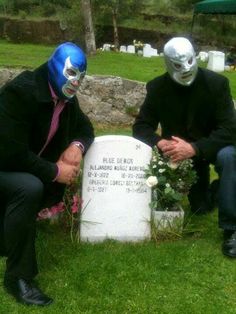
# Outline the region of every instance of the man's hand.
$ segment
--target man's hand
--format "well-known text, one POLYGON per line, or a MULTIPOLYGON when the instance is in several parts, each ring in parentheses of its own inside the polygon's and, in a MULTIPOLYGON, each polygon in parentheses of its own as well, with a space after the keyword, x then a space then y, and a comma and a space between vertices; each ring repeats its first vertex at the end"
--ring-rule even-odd
POLYGON ((82 153, 81 149, 77 146, 72 144, 62 153, 59 159, 60 160, 69 165, 72 165, 77 167, 77 170, 81 169, 80 168, 80 164, 82 160, 82 153))
POLYGON ((58 171, 58 175, 55 181, 56 181, 59 183, 61 183, 69 185, 73 183, 74 183, 78 174, 78 170, 76 166, 64 163, 64 162, 60 160, 55 164, 57 164, 59 172, 58 171))
POLYGON ((169 140, 164 139, 160 140, 157 144, 157 147, 164 153, 166 149, 170 149, 174 147, 175 141, 173 140, 169 140))
MULTIPOLYGON (((163 147, 162 151, 166 157, 167 156, 170 157, 171 161, 174 162, 178 162, 192 157, 196 155, 196 153, 194 149, 191 144, 182 139, 178 137, 172 136, 171 145, 167 145, 164 147, 163 147)), ((159 141, 158 144, 160 143, 159 141)))

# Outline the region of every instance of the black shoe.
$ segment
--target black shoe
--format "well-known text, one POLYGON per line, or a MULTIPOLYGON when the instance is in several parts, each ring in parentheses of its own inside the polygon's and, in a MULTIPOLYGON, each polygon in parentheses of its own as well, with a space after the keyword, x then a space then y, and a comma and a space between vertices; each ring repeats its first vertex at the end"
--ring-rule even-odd
POLYGON ((224 232, 224 241, 222 247, 222 251, 224 255, 234 258, 236 258, 236 231, 226 230, 224 232))
POLYGON ((54 301, 53 300, 47 296, 36 287, 26 280, 22 279, 16 279, 5 275, 4 280, 4 286, 8 293, 15 297, 15 299, 19 302, 24 304, 31 305, 45 306, 50 304, 54 301))

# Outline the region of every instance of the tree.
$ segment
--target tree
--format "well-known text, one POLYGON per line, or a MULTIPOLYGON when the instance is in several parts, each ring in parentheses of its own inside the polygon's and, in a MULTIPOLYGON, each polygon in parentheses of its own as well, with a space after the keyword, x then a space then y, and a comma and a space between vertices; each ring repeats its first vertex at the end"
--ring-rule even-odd
POLYGON ((119 47, 119 43, 118 24, 118 20, 124 18, 130 17, 130 15, 132 15, 140 11, 140 10, 143 6, 144 0, 93 0, 93 3, 96 9, 95 11, 96 19, 100 20, 102 19, 107 21, 107 20, 112 22, 114 31, 113 30, 114 36, 114 44, 116 51, 119 47))
POLYGON ((87 54, 95 54, 96 52, 96 47, 94 31, 92 16, 91 3, 91 1, 89 0, 81 0, 81 8, 84 21, 85 34, 85 38, 86 50, 87 54))

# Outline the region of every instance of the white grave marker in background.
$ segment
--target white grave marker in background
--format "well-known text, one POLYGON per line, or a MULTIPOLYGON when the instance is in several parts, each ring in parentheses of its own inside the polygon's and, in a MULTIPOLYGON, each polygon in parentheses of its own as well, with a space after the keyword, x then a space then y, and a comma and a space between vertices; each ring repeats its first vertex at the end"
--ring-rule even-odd
POLYGON ((121 45, 123 46, 120 46, 120 52, 127 52, 127 47, 125 45, 121 45))
POLYGON ((127 48, 127 52, 129 53, 133 53, 134 55, 135 51, 135 46, 133 45, 128 45, 127 48))
POLYGON ((217 72, 222 72, 224 71, 225 61, 225 54, 223 52, 217 51, 209 51, 209 57, 207 67, 207 69, 217 72))
POLYGON ((80 240, 95 242, 107 239, 113 239, 123 241, 138 241, 150 238, 150 220, 151 212, 149 206, 151 199, 151 190, 145 185, 144 170, 150 161, 152 151, 150 147, 143 143, 129 136, 122 136, 111 135, 107 136, 96 137, 94 142, 89 149, 85 157, 84 164, 82 193, 83 205, 81 216, 80 235, 80 240))

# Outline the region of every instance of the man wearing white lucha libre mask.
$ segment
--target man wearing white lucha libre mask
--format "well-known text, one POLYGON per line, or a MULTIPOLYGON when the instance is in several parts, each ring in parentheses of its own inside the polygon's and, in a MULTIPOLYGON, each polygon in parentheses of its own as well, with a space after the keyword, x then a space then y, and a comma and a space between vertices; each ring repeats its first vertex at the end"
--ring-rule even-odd
POLYGON ((61 201, 66 186, 74 182, 79 171, 82 157, 86 152, 94 138, 93 128, 88 118, 82 111, 79 106, 76 94, 86 71, 87 64, 85 55, 81 48, 73 43, 67 42, 58 46, 48 61, 33 71, 25 71, 1 88, 0 93, 0 195, 1 202, 0 215, 0 255, 7 257, 6 268, 4 279, 4 286, 7 292, 14 296, 18 302, 30 305, 45 306, 51 304, 53 300, 36 287, 33 281, 38 272, 35 250, 36 219, 39 211, 44 208, 50 207, 61 201))
POLYGON ((147 83, 147 95, 133 126, 133 136, 151 146, 157 146, 160 152, 176 163, 187 158, 192 158, 198 175, 198 181, 192 187, 188 196, 192 212, 196 214, 205 214, 213 209, 217 202, 219 209, 219 227, 223 229, 225 238, 222 247, 223 254, 236 258, 236 151, 235 147, 236 139, 236 115, 230 91, 228 79, 214 72, 198 67, 193 47, 188 39, 181 37, 174 37, 164 45, 164 56, 167 72, 147 83), (214 164, 220 180, 209 185, 209 164, 214 164), (161 128, 161 134, 156 133, 159 124, 161 128))
POLYGON ((190 42, 185 38, 174 38, 167 43, 164 47, 164 54, 166 66, 168 72, 172 79, 178 83, 184 86, 188 86, 192 84, 196 77, 198 68, 196 58, 195 52, 190 42))

